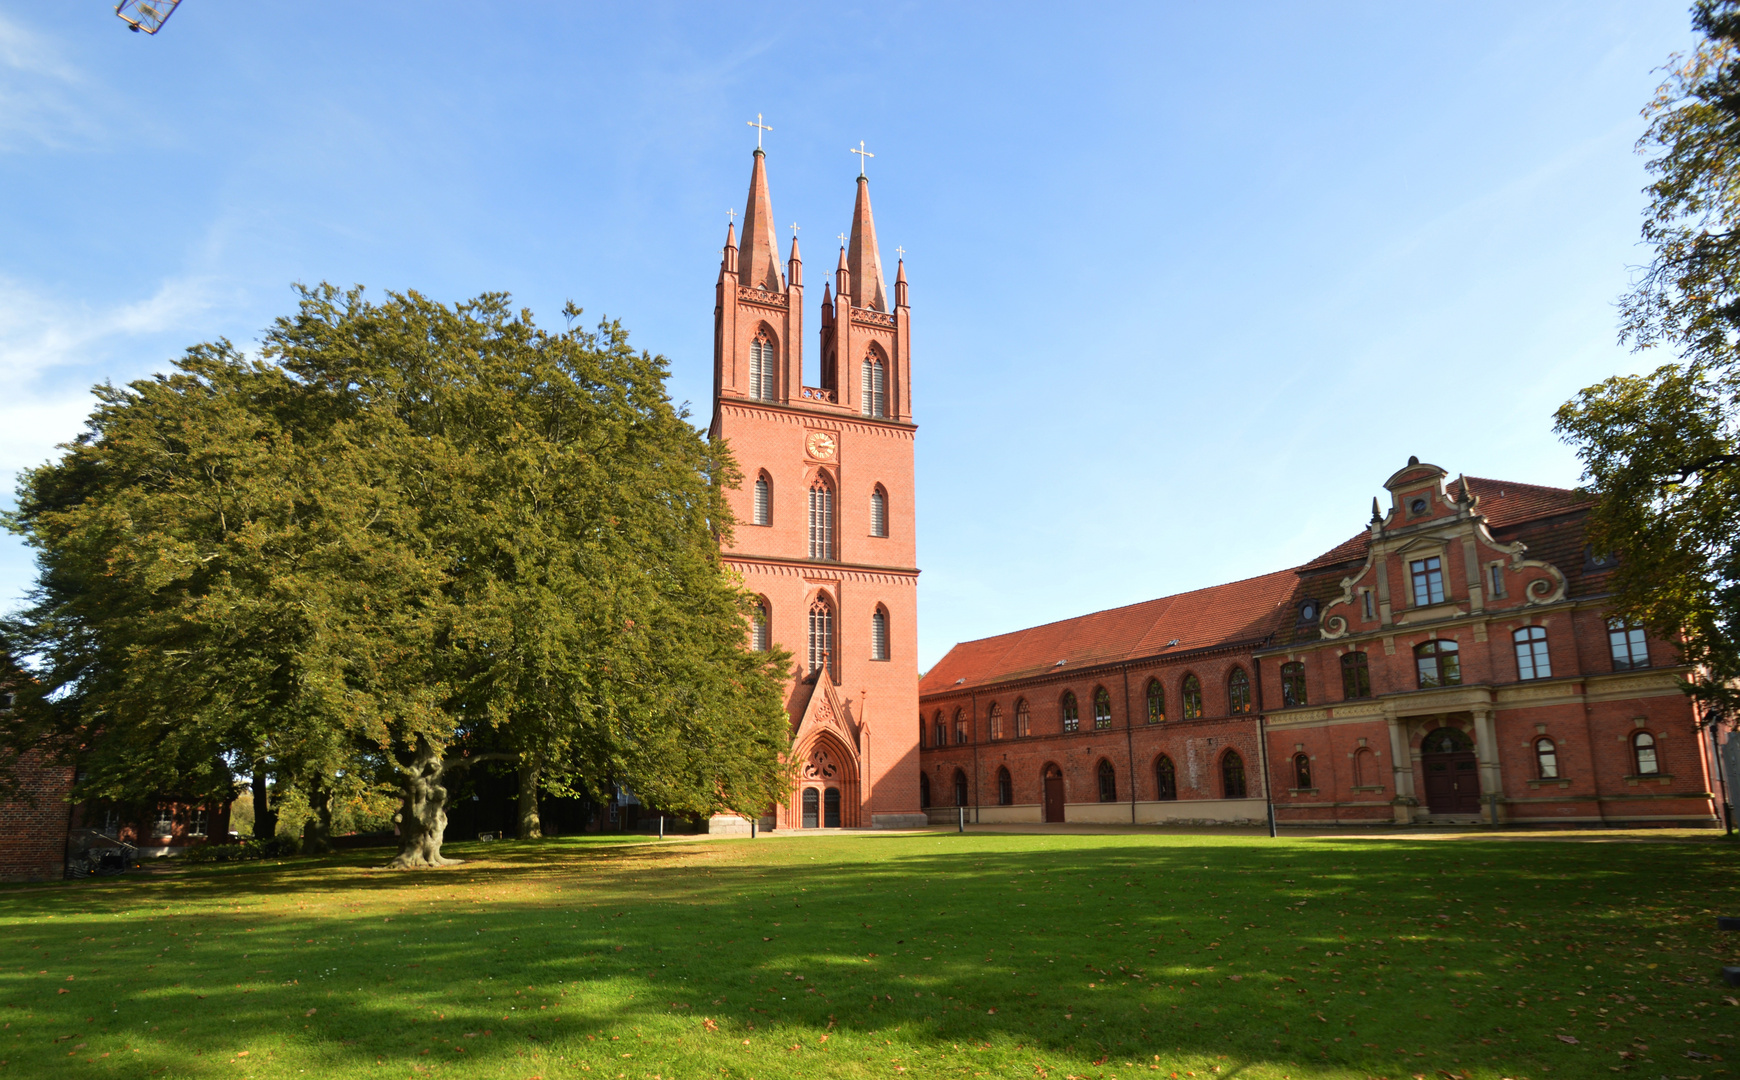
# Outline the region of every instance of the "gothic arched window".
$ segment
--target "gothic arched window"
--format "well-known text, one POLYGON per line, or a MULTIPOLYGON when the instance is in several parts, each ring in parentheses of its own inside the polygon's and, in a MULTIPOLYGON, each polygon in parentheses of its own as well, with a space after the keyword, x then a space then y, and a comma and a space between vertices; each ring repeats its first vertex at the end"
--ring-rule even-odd
POLYGON ((1017 701, 1015 713, 1015 738, 1027 738, 1031 733, 1031 715, 1029 705, 1023 698, 1017 701))
POLYGON ((927 808, 932 805, 930 784, 928 774, 921 772, 919 778, 919 792, 921 808, 927 808))
POLYGON ((769 602, 764 598, 760 598, 756 601, 752 616, 752 647, 754 651, 768 651, 771 646, 771 616, 769 602))
POLYGON ((1228 680, 1228 712, 1234 714, 1248 713, 1251 708, 1251 690, 1248 677, 1242 668, 1234 666, 1228 680))
POLYGON ((962 710, 957 708, 954 715, 955 743, 960 746, 969 743, 969 723, 962 710))
POLYGON ((969 805, 969 788, 967 778, 963 770, 957 769, 954 774, 955 805, 960 808, 969 805))
POLYGON ((1006 767, 999 767, 997 779, 998 793, 998 805, 1003 806, 1013 805, 1012 778, 1010 772, 1006 767))
POLYGON ((750 348, 749 396, 754 399, 772 401, 776 397, 775 360, 775 351, 772 343, 764 332, 757 335, 750 348))
POLYGON ((1117 798, 1115 768, 1109 761, 1102 759, 1099 764, 1097 774, 1099 797, 1099 801, 1103 803, 1117 802, 1117 798))
POLYGON ((1304 663, 1295 661, 1282 665, 1281 672, 1283 707, 1293 707, 1307 705, 1307 695, 1304 663))
POLYGON ((870 536, 884 538, 888 536, 888 503, 886 491, 878 484, 871 494, 870 503, 870 536))
POLYGON ((1293 755, 1294 787, 1298 789, 1313 789, 1310 758, 1303 752, 1293 755))
POLYGON ((1155 678, 1149 681, 1147 688, 1147 723, 1159 723, 1165 721, 1165 696, 1163 687, 1159 679, 1155 678))
POLYGON ((1108 691, 1102 687, 1096 689, 1094 696, 1094 730, 1103 730, 1110 729, 1112 725, 1111 700, 1108 691))
POLYGON ((883 418, 887 416, 886 401, 886 379, 885 368, 880 358, 872 354, 862 362, 862 414, 874 418, 883 418))
POLYGON ((1161 801, 1173 801, 1177 799, 1176 768, 1169 756, 1162 754, 1155 761, 1156 798, 1161 801))
POLYGON ((947 731, 942 711, 940 709, 935 715, 933 726, 934 746, 943 748, 947 743, 947 731))
POLYGON ((1182 684, 1183 716, 1185 720, 1200 718, 1203 714, 1202 694, 1200 682, 1196 676, 1192 674, 1186 676, 1182 684))
POLYGON ((989 706, 988 717, 989 738, 994 741, 1002 740, 1005 736, 1002 711, 998 703, 993 703, 989 706))
POLYGON ((834 650, 834 613, 825 596, 818 595, 811 604, 809 612, 809 667, 812 672, 827 667, 831 677, 838 678, 833 666, 834 650))
POLYGON ((771 526, 771 482, 765 471, 756 479, 754 487, 753 524, 760 526, 771 526))
POLYGON ((877 661, 887 661, 889 657, 889 647, 888 614, 884 608, 878 607, 872 615, 872 652, 871 659, 877 661))
POLYGON ((1373 761, 1373 754, 1369 749, 1362 747, 1354 752, 1352 763, 1353 787, 1375 786, 1378 778, 1373 761))
POLYGON ((1221 765, 1223 797, 1230 799, 1241 799, 1246 797, 1246 778, 1242 758, 1235 750, 1228 750, 1222 757, 1221 765))
POLYGON ((809 558, 819 560, 831 560, 835 559, 834 532, 834 501, 832 488, 825 474, 818 473, 809 489, 809 558))
POLYGON ((805 787, 802 794, 802 828, 819 828, 819 791, 812 787, 805 787))
POLYGON ((1076 732, 1079 728, 1079 712, 1076 698, 1072 691, 1065 691, 1061 701, 1062 730, 1066 732, 1076 732))

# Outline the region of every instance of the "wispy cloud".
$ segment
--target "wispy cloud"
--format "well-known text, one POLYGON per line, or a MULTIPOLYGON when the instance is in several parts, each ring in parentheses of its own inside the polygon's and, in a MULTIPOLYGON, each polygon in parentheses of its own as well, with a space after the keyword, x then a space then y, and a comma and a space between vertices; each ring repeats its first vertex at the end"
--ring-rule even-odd
POLYGON ((48 459, 56 445, 76 435, 90 409, 89 384, 109 373, 125 378, 155 365, 147 357, 160 336, 192 333, 199 320, 217 305, 217 292, 211 279, 189 278, 166 280, 149 298, 100 307, 58 300, 10 279, 0 278, 0 382, 8 391, 0 400, 0 485, 18 471, 48 459))
POLYGON ((34 148, 66 149, 87 145, 101 137, 105 127, 99 102, 100 88, 66 56, 54 41, 0 14, 0 152, 17 152, 34 148))

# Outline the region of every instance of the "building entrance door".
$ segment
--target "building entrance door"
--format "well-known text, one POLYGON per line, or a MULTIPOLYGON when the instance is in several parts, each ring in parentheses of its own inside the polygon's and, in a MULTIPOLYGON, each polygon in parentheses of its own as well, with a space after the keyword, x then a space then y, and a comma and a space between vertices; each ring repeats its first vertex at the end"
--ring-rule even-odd
POLYGON ((1049 823, 1060 823, 1064 821, 1064 787, 1061 775, 1055 766, 1048 766, 1044 775, 1044 820, 1049 823))
POLYGON ((1463 732, 1455 728, 1446 727, 1433 730, 1422 742, 1422 764, 1424 772, 1426 801, 1431 812, 1441 814, 1479 814, 1481 794, 1477 759, 1471 742, 1463 732))

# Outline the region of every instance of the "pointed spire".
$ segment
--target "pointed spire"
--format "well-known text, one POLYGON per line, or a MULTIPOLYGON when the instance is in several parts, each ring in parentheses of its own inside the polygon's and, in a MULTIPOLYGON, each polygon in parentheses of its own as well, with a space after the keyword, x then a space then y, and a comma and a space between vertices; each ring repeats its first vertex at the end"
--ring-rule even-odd
POLYGON ((1382 518, 1379 508, 1378 498, 1375 495, 1372 500, 1372 514, 1371 523, 1374 524, 1381 522, 1382 518))
POLYGON ((802 285, 802 264, 797 237, 794 231, 788 263, 788 278, 790 285, 796 287, 802 285))
POLYGON ((854 306, 887 312, 888 304, 869 198, 867 177, 860 175, 857 180, 857 192, 847 258, 847 267, 851 273, 854 306))
POLYGON ((895 307, 900 308, 908 308, 907 283, 904 273, 904 265, 903 258, 897 261, 897 272, 895 286, 895 307))
POLYGON ((728 226, 728 235, 723 249, 722 262, 723 271, 728 274, 735 274, 738 269, 738 248, 733 221, 728 226))
POLYGON ((740 282, 745 287, 785 292, 785 284, 779 266, 777 252, 778 244, 764 164, 765 154, 758 148, 755 152, 750 186, 745 213, 745 226, 740 264, 740 282))
POLYGON ((850 284, 851 274, 848 265, 846 247, 842 244, 836 269, 835 292, 842 298, 849 296, 851 288, 850 284))

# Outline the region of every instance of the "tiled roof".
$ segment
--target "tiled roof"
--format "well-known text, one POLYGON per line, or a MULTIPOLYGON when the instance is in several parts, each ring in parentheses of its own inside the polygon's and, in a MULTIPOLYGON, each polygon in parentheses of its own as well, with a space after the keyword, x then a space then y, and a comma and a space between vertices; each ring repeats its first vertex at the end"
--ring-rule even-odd
POLYGON ((920 685, 921 696, 1126 659, 1257 640, 1271 634, 1284 616, 1291 617, 1290 601, 1299 583, 1292 569, 1112 609, 954 646, 925 676, 920 685))
MULTIPOLYGON (((1586 507, 1593 500, 1574 490, 1468 476, 1467 481, 1471 493, 1477 497, 1479 512, 1486 518, 1490 528, 1496 531, 1516 524, 1586 507)), ((1364 560, 1370 533, 1363 530, 1341 544, 1299 567, 1300 572, 1305 573, 1342 563, 1364 560)))

